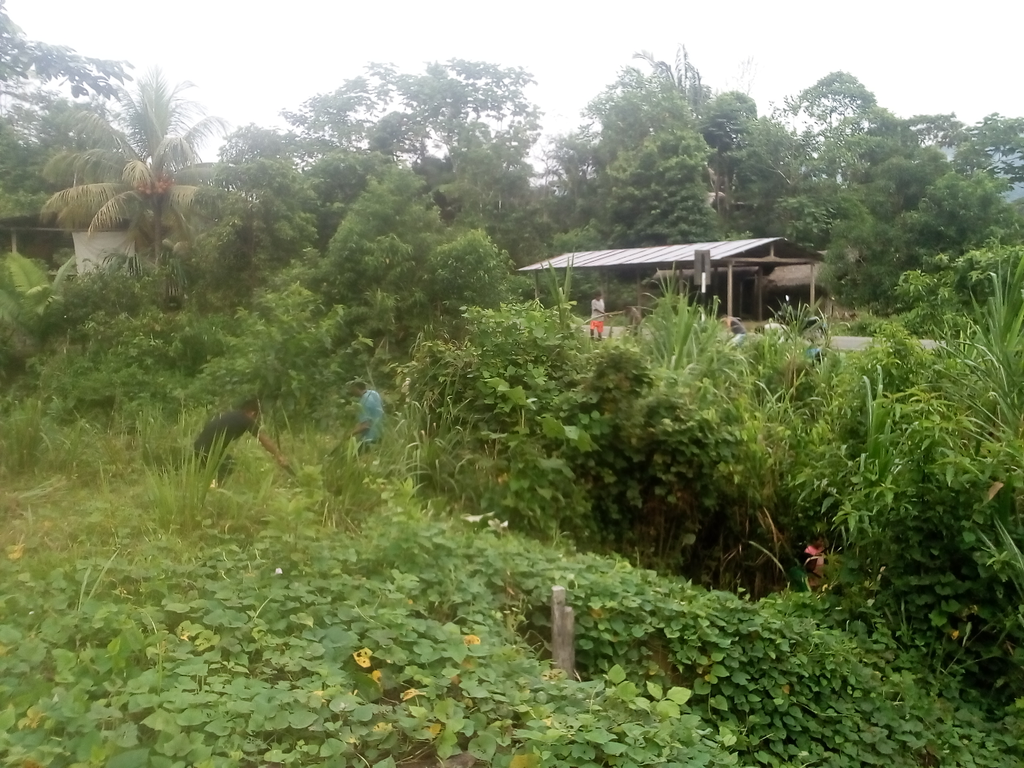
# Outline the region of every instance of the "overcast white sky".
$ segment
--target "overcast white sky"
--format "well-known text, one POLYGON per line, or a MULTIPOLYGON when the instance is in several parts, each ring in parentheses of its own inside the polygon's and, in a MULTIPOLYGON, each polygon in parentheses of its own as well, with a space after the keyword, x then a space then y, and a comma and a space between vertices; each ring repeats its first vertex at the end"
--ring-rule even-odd
POLYGON ((541 107, 545 134, 563 133, 577 126, 579 111, 630 62, 632 54, 644 48, 669 61, 682 42, 709 85, 719 91, 736 86, 744 60, 753 59, 755 74, 750 92, 763 112, 833 70, 848 70, 876 94, 880 104, 900 115, 953 112, 971 123, 992 112, 1024 117, 1024 89, 1020 85, 1023 58, 1016 40, 1024 21, 1024 1, 976 0, 970 3, 906 0, 835 2, 803 0, 669 1, 617 3, 522 0, 501 3, 322 0, 177 0, 168 4, 134 0, 7 0, 8 13, 30 38, 69 46, 85 55, 130 61, 138 73, 158 64, 172 81, 189 80, 197 85, 190 96, 233 125, 283 126, 279 111, 294 108, 313 95, 331 91, 372 61, 393 63, 404 71, 420 71, 424 62, 460 58, 526 68, 538 82, 529 95, 541 107))

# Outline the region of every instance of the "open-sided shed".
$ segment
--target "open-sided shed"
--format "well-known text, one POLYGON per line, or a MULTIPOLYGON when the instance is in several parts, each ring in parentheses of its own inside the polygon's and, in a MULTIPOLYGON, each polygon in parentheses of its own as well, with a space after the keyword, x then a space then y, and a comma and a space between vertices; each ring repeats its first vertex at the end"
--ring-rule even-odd
POLYGON ((550 268, 595 269, 636 278, 638 288, 638 303, 643 281, 669 269, 683 276, 692 273, 696 251, 709 251, 712 272, 711 291, 723 294, 727 314, 733 316, 737 307, 752 304, 757 320, 764 319, 764 280, 779 266, 808 265, 811 271, 810 302, 815 302, 815 277, 817 266, 824 260, 821 254, 781 238, 760 238, 638 248, 567 253, 524 267, 519 271, 536 273, 550 268), (735 294, 738 286, 740 293, 738 303, 735 294), (748 283, 751 290, 744 289, 748 283))
POLYGON ((60 266, 55 257, 59 250, 74 249, 77 270, 80 275, 96 269, 110 257, 132 257, 135 252, 135 245, 126 231, 89 232, 84 230, 72 231, 43 222, 37 213, 0 219, 0 254, 9 241, 10 251, 42 261, 52 268, 60 266))

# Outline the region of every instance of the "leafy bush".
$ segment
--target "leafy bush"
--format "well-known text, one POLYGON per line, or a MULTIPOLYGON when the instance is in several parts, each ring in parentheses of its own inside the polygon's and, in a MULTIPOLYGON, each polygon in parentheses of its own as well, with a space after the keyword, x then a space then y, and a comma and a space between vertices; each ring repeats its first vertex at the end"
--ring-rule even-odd
POLYGON ((33 572, 8 559, 2 569, 42 602, 6 594, 0 662, 0 748, 8 759, 70 766, 80 754, 121 765, 230 765, 275 762, 287 765, 394 763, 424 754, 445 758, 465 750, 488 765, 601 765, 612 759, 687 765, 735 765, 712 729, 685 710, 686 692, 676 689, 654 698, 622 686, 621 672, 585 684, 555 676, 528 651, 498 614, 476 607, 463 617, 450 616, 432 600, 436 576, 389 568, 383 576, 374 572, 375 558, 391 538, 381 529, 361 544, 340 533, 328 544, 318 535, 297 542, 271 536, 253 550, 213 549, 176 566, 177 555, 154 546, 131 557, 81 562, 76 571, 33 572))
MULTIPOLYGON (((763 391, 783 403, 796 396, 803 370, 784 355, 761 354, 757 371, 750 369, 739 349, 724 342, 720 325, 681 301, 656 311, 643 349, 615 343, 592 348, 558 309, 544 310, 535 305, 467 314, 464 342, 430 341, 419 346, 410 369, 412 398, 423 403, 432 418, 448 422, 476 436, 476 466, 494 478, 490 490, 482 495, 482 507, 507 517, 516 526, 546 536, 565 535, 593 547, 610 548, 714 586, 744 586, 759 595, 785 583, 777 560, 789 546, 777 527, 790 521, 777 490, 791 436, 759 418, 759 403, 737 388, 747 375, 764 377, 763 391), (766 444, 768 436, 779 437, 780 444, 766 444)), ((760 351, 786 344, 763 338, 760 351)))
POLYGON ((368 183, 367 189, 353 204, 332 239, 324 260, 312 269, 305 283, 329 305, 342 304, 348 309, 348 321, 359 334, 375 340, 381 348, 408 349, 424 327, 440 320, 458 320, 463 306, 494 308, 509 295, 511 263, 507 253, 496 247, 483 230, 462 231, 444 228, 435 201, 428 195, 422 179, 410 170, 393 168, 368 183))
POLYGON ((159 277, 151 273, 133 275, 121 270, 96 270, 76 277, 65 284, 63 298, 50 320, 48 329, 51 336, 64 338, 71 343, 87 343, 96 326, 102 326, 121 316, 138 317, 157 306, 164 287, 159 277))
POLYGON ((33 360, 32 368, 37 380, 39 394, 58 403, 68 412, 132 410, 147 404, 165 407, 180 405, 191 382, 209 361, 224 351, 232 324, 229 318, 205 316, 190 312, 170 313, 151 307, 135 317, 99 315, 81 328, 82 343, 65 346, 50 355, 33 360))
MULTIPOLYGON (((1014 347, 976 359, 1010 366, 988 378, 1007 383, 990 396, 979 390, 965 402, 973 364, 925 349, 899 325, 887 326, 867 351, 813 363, 799 338, 754 335, 738 345, 726 343, 719 326, 685 303, 665 301, 638 342, 586 346, 576 330, 563 340, 557 308, 519 325, 514 311, 470 315, 464 344, 433 342, 420 348, 413 366, 413 393, 433 415, 478 435, 477 467, 494 479, 482 505, 517 527, 546 537, 565 536, 591 548, 612 549, 646 564, 717 587, 747 590, 757 597, 785 586, 802 545, 823 536, 833 551, 830 587, 842 596, 843 611, 895 636, 902 645, 931 655, 942 668, 1010 699, 1023 693, 1014 648, 1020 644, 1019 599, 1004 575, 988 566, 984 537, 992 535, 997 517, 984 498, 995 480, 1011 485, 1006 470, 1018 448, 998 448, 976 429, 988 412, 1003 413, 1002 423, 1020 424, 1013 394, 1019 366, 1014 347)), ((1024 318, 1017 300, 1005 310, 1024 318)), ((1014 522, 1010 536, 1024 534, 1014 522)), ((1013 474, 1011 489, 1024 482, 1013 474)))
POLYGON ((346 312, 341 306, 326 310, 312 293, 296 284, 281 291, 261 293, 255 300, 253 310, 240 310, 235 319, 234 332, 223 340, 223 353, 208 362, 190 389, 196 400, 222 405, 255 393, 294 415, 324 415, 344 392, 345 383, 359 371, 358 364, 367 346, 353 338, 343 321, 346 312))
POLYGON ((993 276, 1003 274, 1012 269, 1024 259, 1024 248, 1017 246, 992 246, 953 257, 941 254, 927 260, 923 269, 904 272, 895 288, 896 308, 902 315, 902 321, 912 333, 929 337, 954 337, 967 330, 976 306, 983 305, 993 294, 993 276))
POLYGON ((1022 759, 1019 721, 993 719, 949 693, 939 700, 912 674, 895 672, 885 660, 893 650, 822 626, 812 618, 819 608, 811 596, 751 604, 724 593, 712 593, 604 558, 566 555, 518 538, 473 531, 425 519, 398 494, 356 534, 309 529, 309 512, 299 528, 275 522, 256 543, 201 546, 189 556, 159 543, 51 569, 24 551, 0 561, 0 576, 19 587, 4 594, 0 636, 0 749, 9 760, 67 766, 88 758, 117 765, 231 765, 275 762, 284 765, 394 765, 418 757, 443 759, 464 752, 489 765, 772 765, 1013 766, 1022 759), (580 683, 548 668, 524 641, 548 635, 547 600, 555 583, 566 584, 576 610, 580 683))
POLYGON ((551 533, 571 527, 567 524, 586 525, 581 515, 585 504, 563 459, 552 455, 549 447, 582 438, 574 428, 567 433, 558 418, 574 401, 585 361, 580 333, 563 317, 535 303, 505 306, 500 310, 468 309, 464 321, 466 328, 463 340, 426 340, 417 345, 412 362, 404 370, 410 381, 409 397, 425 407, 430 421, 468 430, 480 448, 475 460, 482 470, 489 463, 490 475, 498 479, 484 495, 484 506, 496 507, 511 515, 515 522, 551 533))

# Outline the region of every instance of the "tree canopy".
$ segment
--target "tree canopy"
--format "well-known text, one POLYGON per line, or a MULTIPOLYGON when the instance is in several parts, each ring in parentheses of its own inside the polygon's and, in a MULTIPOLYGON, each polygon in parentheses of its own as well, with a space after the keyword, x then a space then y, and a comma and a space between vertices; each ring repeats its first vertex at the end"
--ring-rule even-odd
POLYGON ((469 274, 486 262, 488 278, 474 281, 488 304, 490 286, 516 284, 495 278, 492 265, 524 265, 566 247, 626 247, 745 236, 783 236, 828 254, 827 280, 834 296, 849 304, 891 308, 897 281, 939 254, 957 256, 991 239, 1013 244, 1022 238, 1022 213, 1009 199, 1011 186, 1024 183, 1024 118, 993 114, 970 126, 950 114, 898 116, 886 108, 852 72, 829 72, 766 113, 746 92, 716 90, 682 45, 671 59, 640 51, 585 108, 575 131, 542 138, 539 111, 528 96, 534 78, 523 68, 459 59, 431 62, 415 72, 378 62, 283 114, 288 130, 246 125, 225 138, 218 165, 199 162, 201 141, 224 126, 184 98, 185 89, 150 73, 128 91, 124 64, 85 59, 61 47, 26 41, 0 7, 0 79, 23 96, 0 120, 0 211, 23 214, 44 206, 65 226, 98 229, 128 225, 155 257, 176 243, 191 242, 193 279, 219 301, 241 302, 291 268, 326 303, 365 304, 368 318, 384 306, 404 306, 395 316, 428 318, 471 296, 461 287, 446 299, 432 272, 461 254, 469 274), (58 81, 93 99, 78 105, 40 88, 58 81))
POLYGON ((125 63, 80 56, 68 47, 29 40, 8 16, 5 7, 6 0, 0 0, 0 88, 5 96, 18 95, 21 81, 32 79, 44 83, 55 81, 69 85, 72 96, 79 97, 92 93, 104 98, 114 98, 125 81, 131 79, 125 71, 131 67, 125 63))

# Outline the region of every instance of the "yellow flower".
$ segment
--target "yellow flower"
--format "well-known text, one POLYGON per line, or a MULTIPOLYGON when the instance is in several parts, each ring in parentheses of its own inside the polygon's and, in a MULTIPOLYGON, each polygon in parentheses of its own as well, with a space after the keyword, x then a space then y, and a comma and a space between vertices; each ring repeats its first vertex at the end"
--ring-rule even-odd
POLYGON ((372 679, 379 685, 381 685, 382 675, 380 670, 374 670, 371 674, 372 679))
POLYGON ((951 638, 955 640, 959 637, 959 630, 955 629, 950 632, 950 634, 951 638))
POLYGON ((392 724, 384 722, 378 722, 373 727, 373 731, 378 732, 386 732, 392 730, 392 724))
POLYGON ((24 543, 20 543, 13 546, 9 546, 7 549, 7 556, 9 560, 15 561, 21 558, 24 552, 24 543))
POLYGON ((35 706, 30 706, 26 713, 26 717, 18 722, 18 728, 23 729, 27 728, 34 729, 39 725, 43 718, 43 711, 39 708, 35 706))
POLYGON ((439 735, 442 729, 442 725, 438 723, 434 723, 427 728, 431 735, 435 737, 439 735))
POLYGON ((479 645, 481 642, 480 638, 475 635, 472 634, 464 636, 464 642, 467 646, 474 645, 479 645))
POLYGON ((417 696, 422 695, 420 691, 414 688, 410 688, 403 693, 401 697, 402 701, 406 701, 417 696))
POLYGON ((372 655, 372 651, 366 647, 353 653, 353 658, 360 667, 367 668, 371 666, 370 658, 372 655))

